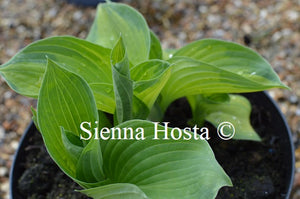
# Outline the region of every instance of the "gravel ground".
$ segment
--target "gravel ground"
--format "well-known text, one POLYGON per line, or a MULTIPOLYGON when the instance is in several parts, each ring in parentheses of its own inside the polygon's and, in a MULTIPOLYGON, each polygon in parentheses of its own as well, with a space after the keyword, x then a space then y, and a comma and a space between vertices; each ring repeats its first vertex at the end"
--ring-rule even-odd
MULTIPOLYGON (((146 0, 142 1, 134 0, 124 0, 123 2, 134 6, 146 17, 150 27, 160 38, 164 48, 178 48, 194 40, 210 37, 223 39, 248 45, 263 55, 272 65, 284 83, 291 87, 292 91, 277 89, 269 91, 271 95, 278 103, 282 111, 285 115, 292 131, 296 150, 296 169, 293 199, 300 199, 300 141, 300 44, 300 0, 270 0, 266 1, 234 0, 207 0, 203 1, 189 0, 184 1, 176 0, 146 0)), ((0 64, 5 63, 19 50, 33 41, 55 35, 70 35, 85 38, 95 15, 95 8, 89 8, 71 5, 62 0, 0 0, 0 64)), ((14 92, 0 78, 0 198, 8 199, 8 187, 9 171, 12 161, 12 157, 18 146, 18 141, 24 130, 31 120, 30 106, 35 106, 36 101, 19 95, 14 92)))

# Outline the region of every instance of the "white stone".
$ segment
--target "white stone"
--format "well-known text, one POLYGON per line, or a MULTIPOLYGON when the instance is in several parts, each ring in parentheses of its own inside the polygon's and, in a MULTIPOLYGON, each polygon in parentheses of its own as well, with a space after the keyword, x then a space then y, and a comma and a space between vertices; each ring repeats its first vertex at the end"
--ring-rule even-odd
POLYGON ((15 150, 18 148, 19 144, 19 142, 17 141, 12 141, 11 143, 11 147, 15 150))
POLYGON ((5 130, 1 125, 0 128, 0 143, 5 137, 5 130))
POLYGON ((5 167, 0 167, 0 177, 3 177, 8 174, 8 169, 5 167))
POLYGON ((79 21, 82 17, 82 12, 81 11, 77 11, 73 14, 73 18, 75 21, 79 21))
POLYGON ((288 11, 287 15, 289 20, 294 21, 296 21, 298 19, 299 15, 299 13, 298 12, 294 10, 289 10, 291 11, 288 11))

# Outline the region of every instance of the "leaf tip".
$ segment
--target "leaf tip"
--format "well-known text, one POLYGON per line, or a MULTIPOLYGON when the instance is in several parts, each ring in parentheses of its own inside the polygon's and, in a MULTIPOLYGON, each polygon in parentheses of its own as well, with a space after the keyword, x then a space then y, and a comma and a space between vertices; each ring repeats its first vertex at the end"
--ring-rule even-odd
POLYGON ((290 91, 292 91, 292 88, 282 83, 281 84, 281 88, 286 89, 290 91))

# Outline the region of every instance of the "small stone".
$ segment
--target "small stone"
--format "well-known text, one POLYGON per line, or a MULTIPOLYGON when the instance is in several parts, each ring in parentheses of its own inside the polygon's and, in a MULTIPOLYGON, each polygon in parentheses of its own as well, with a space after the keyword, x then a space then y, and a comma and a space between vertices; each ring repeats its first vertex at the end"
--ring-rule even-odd
POLYGON ((0 128, 0 143, 5 137, 5 130, 1 125, 0 128))
POLYGON ((300 116, 300 107, 298 109, 297 107, 295 114, 297 115, 295 116, 300 116))
POLYGON ((293 32, 291 29, 287 28, 286 28, 281 31, 281 32, 284 37, 286 37, 290 36, 293 32))
POLYGON ((0 167, 0 177, 3 177, 7 175, 8 173, 8 169, 5 167, 0 167))
POLYGON ((0 190, 3 191, 9 190, 9 181, 5 182, 0 185, 0 190))
POLYGON ((15 150, 18 148, 19 144, 19 142, 15 140, 11 142, 11 147, 15 150))
POLYGON ((206 13, 208 10, 207 6, 206 6, 202 5, 204 6, 199 6, 198 11, 201 13, 206 13))
POLYGON ((4 94, 4 99, 6 100, 12 97, 12 95, 13 95, 11 91, 6 91, 4 94))
POLYGON ((179 39, 181 40, 185 40, 187 36, 186 33, 182 32, 180 32, 178 36, 179 39))
POLYGON ((11 57, 17 52, 13 49, 7 49, 6 51, 6 55, 10 57, 11 57))
POLYGON ((2 123, 2 127, 6 130, 9 130, 11 127, 11 123, 7 121, 5 121, 2 123))
POLYGON ((76 11, 73 15, 73 20, 78 21, 82 18, 82 12, 80 11, 76 11))
POLYGON ((207 17, 208 23, 209 25, 213 25, 217 24, 221 22, 221 17, 220 16, 211 14, 212 15, 208 15, 208 19, 207 17))
POLYGON ((247 34, 251 34, 252 29, 250 25, 245 23, 246 24, 243 24, 241 28, 242 28, 243 31, 247 34))
POLYGON ((275 42, 279 41, 281 39, 282 35, 283 34, 279 31, 275 32, 272 36, 272 40, 275 42))
POLYGON ((241 8, 243 4, 241 0, 237 0, 233 1, 234 5, 239 8, 240 6, 241 8))
POLYGON ((298 97, 294 95, 291 95, 289 98, 290 103, 294 104, 298 103, 298 97))
POLYGON ((55 17, 56 16, 58 12, 57 8, 54 7, 52 8, 48 11, 48 17, 51 18, 55 17))
POLYGON ((268 91, 269 96, 274 99, 276 96, 275 92, 273 90, 269 90, 271 91, 268 91))
MULTIPOLYGON (((295 156, 297 160, 300 160, 300 147, 295 150, 295 156)), ((300 163, 300 162, 299 162, 300 163)), ((299 166, 300 166, 300 165, 299 166)), ((300 167, 299 168, 300 168, 300 167)))
POLYGON ((17 26, 16 30, 18 34, 24 34, 25 30, 26 32, 26 27, 22 25, 18 25, 20 26, 17 26))
POLYGON ((294 187, 299 186, 300 184, 300 173, 296 173, 294 181, 294 187))
POLYGON ((268 11, 266 9, 262 9, 260 12, 260 17, 262 18, 266 18, 268 15, 268 11))
POLYGON ((217 29, 217 30, 213 32, 213 36, 217 38, 223 38, 225 33, 225 31, 221 29, 217 29))
POLYGON ((294 10, 291 10, 287 12, 288 19, 291 21, 296 21, 298 19, 299 15, 299 13, 298 12, 294 10))

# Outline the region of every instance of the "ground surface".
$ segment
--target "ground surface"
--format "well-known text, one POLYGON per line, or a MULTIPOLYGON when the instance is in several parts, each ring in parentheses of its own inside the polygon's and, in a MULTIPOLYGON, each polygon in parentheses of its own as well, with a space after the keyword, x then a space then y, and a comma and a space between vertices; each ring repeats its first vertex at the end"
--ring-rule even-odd
MULTIPOLYGON (((286 90, 274 89, 270 91, 271 96, 277 101, 282 111, 285 115, 293 133, 297 161, 296 166, 295 185, 293 199, 300 199, 300 159, 300 152, 298 148, 300 141, 300 25, 300 0, 292 0, 245 1, 237 0, 209 0, 201 1, 191 0, 187 1, 171 0, 160 1, 156 0, 149 1, 126 0, 122 1, 132 5, 146 17, 150 27, 159 37, 164 48, 177 48, 195 40, 210 37, 224 39, 248 45, 260 53, 269 61, 284 83, 291 87, 292 91, 286 90)), ((95 8, 87 8, 71 5, 62 0, 0 0, 0 64, 6 63, 17 51, 35 40, 57 35, 70 35, 85 38, 95 14, 95 8)), ((0 198, 8 199, 8 185, 9 171, 12 161, 12 156, 17 148, 20 137, 31 119, 30 106, 35 106, 35 100, 16 95, 0 78, 0 198)))

